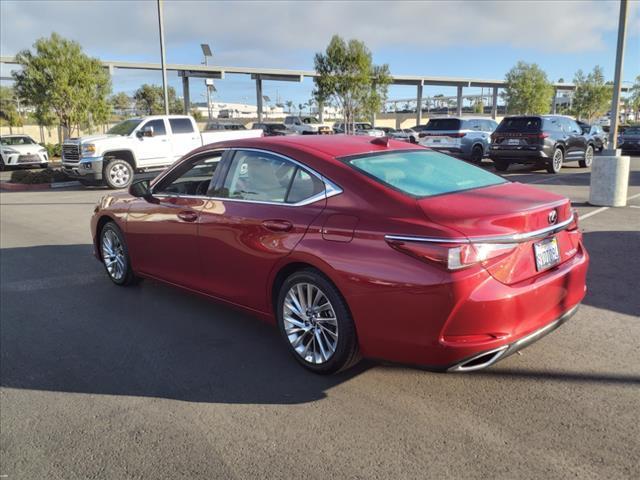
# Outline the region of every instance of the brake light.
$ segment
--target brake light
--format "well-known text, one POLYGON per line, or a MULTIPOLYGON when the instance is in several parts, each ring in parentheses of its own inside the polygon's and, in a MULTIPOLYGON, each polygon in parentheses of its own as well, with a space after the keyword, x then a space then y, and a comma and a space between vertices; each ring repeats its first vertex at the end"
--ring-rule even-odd
POLYGON ((427 242, 399 241, 400 240, 387 240, 391 247, 401 252, 412 256, 420 260, 436 263, 441 265, 449 270, 457 270, 462 269, 506 255, 514 251, 518 245, 514 243, 504 244, 480 243, 442 244, 427 242))
POLYGON ((544 132, 542 132, 537 135, 538 140, 539 139, 544 139, 549 137, 549 134, 544 132))
POLYGON ((567 230, 572 231, 578 230, 579 226, 579 218, 578 213, 576 209, 571 209, 573 216, 571 223, 567 226, 567 230))
POLYGON ((454 138, 461 138, 465 136, 467 134, 465 133, 460 132, 458 133, 447 134, 447 136, 454 138))

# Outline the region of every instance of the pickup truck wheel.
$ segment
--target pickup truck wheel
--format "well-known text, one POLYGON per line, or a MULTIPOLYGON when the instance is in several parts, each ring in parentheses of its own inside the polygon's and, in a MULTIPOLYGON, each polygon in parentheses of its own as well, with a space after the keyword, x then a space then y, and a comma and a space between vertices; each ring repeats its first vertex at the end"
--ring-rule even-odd
POLYGON ((564 156, 563 152, 560 148, 556 148, 553 155, 552 159, 547 164, 546 168, 548 173, 559 173, 561 169, 563 164, 564 156))
POLYGON ((586 150, 585 153, 585 159, 579 161, 579 166, 583 168, 586 168, 591 166, 593 160, 594 150, 594 149, 592 145, 588 145, 586 150))
POLYGON ((132 166, 126 161, 118 159, 111 159, 104 168, 103 175, 104 180, 109 188, 114 189, 120 189, 127 188, 132 182, 134 174, 132 166))
POLYGON ((100 252, 104 266, 110 279, 118 286, 126 286, 138 283, 141 279, 135 275, 132 269, 129 254, 124 235, 115 222, 110 221, 105 224, 100 232, 99 243, 100 252))

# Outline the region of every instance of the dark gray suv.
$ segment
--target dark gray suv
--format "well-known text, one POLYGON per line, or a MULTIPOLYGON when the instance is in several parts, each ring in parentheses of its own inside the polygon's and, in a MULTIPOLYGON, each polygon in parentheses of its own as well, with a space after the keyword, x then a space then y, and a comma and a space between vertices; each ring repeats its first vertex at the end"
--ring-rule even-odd
POLYGON ((497 171, 506 171, 511 163, 534 164, 546 169, 549 173, 558 173, 565 161, 578 161, 581 167, 589 167, 592 163, 594 152, 594 140, 584 133, 573 118, 556 115, 544 115, 542 116, 514 116, 504 118, 492 136, 492 141, 489 155, 497 171))

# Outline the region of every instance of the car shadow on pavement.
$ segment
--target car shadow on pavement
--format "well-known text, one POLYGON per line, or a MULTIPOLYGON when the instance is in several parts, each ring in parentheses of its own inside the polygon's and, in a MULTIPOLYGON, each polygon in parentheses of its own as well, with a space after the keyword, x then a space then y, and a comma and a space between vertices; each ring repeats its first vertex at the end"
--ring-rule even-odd
POLYGON ((640 231, 589 231, 583 232, 583 237, 586 248, 590 256, 590 263, 587 279, 587 293, 583 303, 599 308, 633 316, 640 320, 640 295, 638 291, 640 266, 640 231))
POLYGON ((90 244, 2 249, 0 287, 2 305, 0 383, 2 387, 79 393, 155 397, 197 402, 260 404, 295 404, 315 401, 324 398, 327 390, 353 377, 370 367, 366 361, 347 372, 333 376, 319 376, 302 369, 286 350, 276 329, 243 312, 223 306, 211 300, 150 281, 128 288, 117 287, 109 281, 101 266, 91 255, 90 244))

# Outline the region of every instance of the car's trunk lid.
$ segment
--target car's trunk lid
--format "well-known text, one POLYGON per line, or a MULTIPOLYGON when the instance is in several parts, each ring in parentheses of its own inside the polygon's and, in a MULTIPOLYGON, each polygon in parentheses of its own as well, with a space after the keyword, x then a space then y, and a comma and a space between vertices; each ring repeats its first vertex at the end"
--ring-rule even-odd
POLYGON ((485 268, 495 277, 501 281, 509 284, 528 279, 540 273, 535 259, 534 244, 555 235, 559 250, 561 263, 572 257, 577 252, 577 239, 567 235, 567 231, 543 233, 547 229, 552 229, 554 225, 562 225, 573 217, 569 199, 540 189, 516 183, 503 183, 503 184, 421 199, 417 201, 425 214, 433 221, 450 227, 458 231, 473 243, 514 243, 518 246, 505 260, 486 263, 485 268), (539 231, 544 231, 533 239, 529 237, 539 231))

